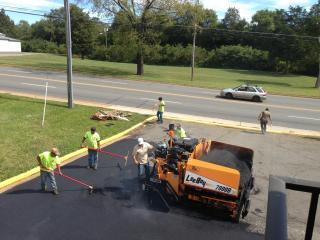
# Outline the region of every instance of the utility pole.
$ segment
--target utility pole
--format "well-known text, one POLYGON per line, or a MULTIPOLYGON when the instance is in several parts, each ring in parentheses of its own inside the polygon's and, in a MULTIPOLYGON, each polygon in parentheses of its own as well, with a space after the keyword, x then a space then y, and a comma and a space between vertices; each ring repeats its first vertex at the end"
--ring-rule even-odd
MULTIPOLYGON (((315 86, 315 88, 320 88, 320 47, 319 48, 319 54, 318 52, 319 58, 318 56, 319 60, 318 58, 319 62, 318 76, 315 86)), ((320 44, 320 37, 318 37, 318 42, 320 46, 320 44)))
MULTIPOLYGON (((194 27, 193 40, 192 57, 192 62, 191 77, 191 81, 193 81, 194 77, 194 71, 195 59, 195 55, 196 39, 197 29, 197 25, 195 22, 194 27)), ((197 17, 197 13, 196 6, 200 5, 199 4, 199 0, 195 0, 194 4, 195 6, 194 20, 196 21, 197 17)))
POLYGON ((195 55, 195 50, 196 36, 197 30, 197 26, 195 23, 194 27, 193 40, 192 58, 192 62, 191 77, 191 81, 193 81, 194 77, 194 71, 195 55))
POLYGON ((68 0, 64 0, 64 6, 66 18, 65 26, 66 30, 66 35, 67 55, 67 82, 68 102, 68 108, 73 108, 74 105, 73 100, 73 95, 72 76, 72 49, 71 30, 70 10, 70 6, 68 0))

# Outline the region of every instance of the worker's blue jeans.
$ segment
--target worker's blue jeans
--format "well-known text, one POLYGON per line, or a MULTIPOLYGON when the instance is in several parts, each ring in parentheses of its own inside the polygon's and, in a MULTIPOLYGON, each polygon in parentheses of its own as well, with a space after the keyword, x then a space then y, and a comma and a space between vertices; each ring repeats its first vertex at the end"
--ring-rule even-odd
POLYGON ((46 184, 48 178, 49 180, 50 186, 54 192, 55 189, 56 191, 57 189, 57 185, 55 179, 54 173, 52 170, 51 172, 43 171, 41 169, 40 174, 41 186, 42 190, 45 190, 46 188, 46 184))
POLYGON ((163 123, 163 112, 157 111, 157 114, 158 122, 163 123))
POLYGON ((98 166, 98 151, 94 150, 88 149, 88 163, 89 167, 93 168, 97 168, 98 166))
POLYGON ((147 180, 149 179, 150 171, 149 163, 145 163, 147 164, 138 164, 138 177, 140 177, 144 175, 144 173, 147 180))

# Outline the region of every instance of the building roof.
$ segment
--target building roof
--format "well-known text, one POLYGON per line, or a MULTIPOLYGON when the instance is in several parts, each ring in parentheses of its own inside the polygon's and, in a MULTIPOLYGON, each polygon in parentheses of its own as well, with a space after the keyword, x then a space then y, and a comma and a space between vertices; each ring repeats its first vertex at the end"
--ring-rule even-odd
POLYGON ((0 40, 5 40, 15 42, 20 42, 20 40, 8 37, 4 34, 2 33, 0 33, 0 40))

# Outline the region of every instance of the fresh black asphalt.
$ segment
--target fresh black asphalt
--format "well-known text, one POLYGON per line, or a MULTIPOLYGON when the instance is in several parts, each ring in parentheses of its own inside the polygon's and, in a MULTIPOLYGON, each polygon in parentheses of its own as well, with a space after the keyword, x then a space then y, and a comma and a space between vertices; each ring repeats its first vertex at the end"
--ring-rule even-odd
MULTIPOLYGON (((43 193, 39 191, 40 187, 39 178, 30 181, 1 194, 0 195, 0 240, 31 240, 44 239, 48 240, 69 239, 85 240, 90 239, 177 239, 181 240, 212 239, 263 239, 262 235, 249 232, 249 224, 244 222, 235 224, 206 215, 201 209, 189 209, 185 207, 171 206, 169 211, 160 206, 156 209, 149 209, 146 193, 142 191, 137 178, 137 170, 130 157, 124 169, 124 160, 99 153, 99 167, 97 171, 86 169, 87 161, 86 157, 81 158, 69 164, 62 167, 63 173, 77 178, 94 185, 95 189, 94 193, 90 195, 88 190, 57 175, 56 177, 60 193, 57 197, 49 193, 43 193)), ((103 149, 125 155, 136 143, 136 139, 124 139, 103 149)))

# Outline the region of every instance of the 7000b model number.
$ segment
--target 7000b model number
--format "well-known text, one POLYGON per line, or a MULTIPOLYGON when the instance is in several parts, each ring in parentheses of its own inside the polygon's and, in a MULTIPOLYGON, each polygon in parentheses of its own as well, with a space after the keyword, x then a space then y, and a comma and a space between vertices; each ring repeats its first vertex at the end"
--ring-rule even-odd
POLYGON ((220 186, 222 185, 217 185, 216 188, 216 190, 227 193, 230 193, 232 189, 230 187, 220 186))

